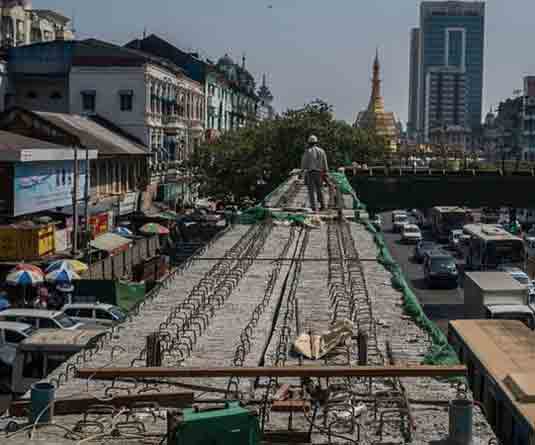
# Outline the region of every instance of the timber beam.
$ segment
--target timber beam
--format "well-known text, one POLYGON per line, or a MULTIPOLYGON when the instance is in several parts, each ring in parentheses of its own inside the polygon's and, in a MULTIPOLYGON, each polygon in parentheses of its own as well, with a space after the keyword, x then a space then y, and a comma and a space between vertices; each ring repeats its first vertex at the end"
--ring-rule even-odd
POLYGON ((339 377, 380 378, 411 377, 429 377, 444 378, 466 376, 468 369, 464 366, 450 366, 407 365, 403 366, 368 366, 346 367, 310 367, 306 366, 292 367, 244 367, 192 368, 165 368, 161 367, 145 368, 81 368, 76 373, 76 377, 106 380, 121 378, 132 378, 136 379, 151 378, 194 378, 201 377, 214 378, 243 377, 247 378, 264 377, 298 377, 302 378, 339 377))

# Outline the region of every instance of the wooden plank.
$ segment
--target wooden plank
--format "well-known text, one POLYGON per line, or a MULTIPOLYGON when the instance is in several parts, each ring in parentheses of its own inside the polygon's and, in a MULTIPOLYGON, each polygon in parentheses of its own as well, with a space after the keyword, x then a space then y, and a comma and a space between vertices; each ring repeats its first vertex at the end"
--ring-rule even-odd
POLYGON ((311 442, 310 434, 308 432, 300 431, 295 431, 282 430, 278 431, 265 431, 262 440, 262 444, 310 444, 311 442))
POLYGON ((298 413, 309 412, 311 408, 311 403, 307 400, 283 400, 279 401, 273 401, 271 408, 272 412, 294 412, 298 413))
MULTIPOLYGON (((157 403, 160 407, 177 408, 184 408, 192 405, 194 400, 194 396, 193 392, 176 392, 174 393, 147 393, 115 397, 111 400, 103 401, 99 400, 94 397, 76 397, 65 399, 57 399, 54 404, 54 413, 58 415, 80 414, 86 412, 89 407, 93 405, 105 406, 105 405, 117 408, 125 407, 129 408, 139 403, 157 403)), ((16 417, 26 417, 31 405, 31 400, 20 400, 12 402, 9 411, 10 415, 16 417)))
POLYGON ((222 377, 226 378, 235 376, 248 378, 261 377, 308 377, 312 378, 329 377, 377 377, 381 378, 398 377, 447 377, 466 376, 468 369, 464 366, 450 366, 408 365, 406 366, 370 366, 348 367, 310 367, 306 366, 292 367, 250 367, 188 368, 164 368, 160 367, 152 368, 83 368, 77 371, 76 376, 80 378, 91 378, 104 380, 118 378, 191 378, 202 377, 213 378, 222 377))

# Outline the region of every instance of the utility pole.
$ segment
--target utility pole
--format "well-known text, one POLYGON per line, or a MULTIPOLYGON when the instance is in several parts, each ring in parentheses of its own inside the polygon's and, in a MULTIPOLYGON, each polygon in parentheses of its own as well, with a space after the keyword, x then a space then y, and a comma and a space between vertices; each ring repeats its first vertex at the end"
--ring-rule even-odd
POLYGON ((85 176, 84 199, 84 215, 85 219, 84 234, 84 240, 87 244, 89 241, 89 212, 88 208, 89 194, 90 167, 89 152, 89 148, 86 147, 86 153, 85 176))
POLYGON ((78 197, 78 150, 77 146, 74 146, 74 151, 73 188, 73 234, 72 249, 72 253, 75 258, 78 252, 78 211, 77 207, 78 197))

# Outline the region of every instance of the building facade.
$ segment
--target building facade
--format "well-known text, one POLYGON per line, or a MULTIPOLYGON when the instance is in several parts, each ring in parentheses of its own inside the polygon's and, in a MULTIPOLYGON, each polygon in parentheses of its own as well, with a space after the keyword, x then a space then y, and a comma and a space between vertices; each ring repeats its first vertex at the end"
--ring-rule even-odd
POLYGON ((466 75, 461 69, 454 67, 435 67, 428 70, 426 77, 426 91, 425 106, 427 111, 424 129, 427 138, 430 143, 444 143, 464 150, 469 146, 471 131, 467 121, 466 75))
POLYGON ((524 79, 524 89, 522 109, 522 133, 523 143, 522 156, 524 160, 535 161, 535 76, 526 76, 524 79))
MULTIPOLYGON (((465 73, 467 120, 468 127, 473 131, 481 126, 482 104, 484 49, 485 4, 481 2, 443 1, 439 2, 421 2, 420 13, 418 73, 418 90, 417 131, 421 139, 426 142, 429 138, 428 127, 426 132, 425 123, 429 120, 426 100, 428 96, 427 87, 428 72, 439 67, 453 68, 465 73)), ((414 90, 410 100, 415 99, 414 90)))
POLYGON ((206 111, 204 124, 207 138, 214 138, 223 132, 250 124, 256 121, 258 98, 255 92, 255 84, 254 79, 245 66, 245 58, 239 66, 227 54, 216 63, 209 60, 201 60, 198 54, 184 51, 153 34, 142 39, 137 39, 128 43, 126 47, 143 51, 170 61, 184 70, 187 76, 203 85, 204 89, 206 111))
POLYGON ((419 46, 420 38, 420 28, 414 28, 411 30, 410 43, 409 79, 409 104, 407 128, 407 135, 410 141, 416 139, 417 129, 418 97, 419 60, 420 52, 419 46))
POLYGON ((137 51, 94 40, 76 42, 56 42, 32 45, 9 50, 9 78, 8 106, 15 105, 32 110, 102 116, 141 141, 151 152, 153 170, 166 170, 168 162, 185 161, 203 137, 203 125, 205 118, 205 98, 202 85, 186 76, 182 70, 171 63, 137 51))
POLYGON ((378 136, 384 138, 387 147, 392 151, 397 151, 398 141, 400 134, 400 126, 397 121, 394 113, 385 111, 384 101, 381 92, 380 66, 378 52, 373 63, 373 71, 372 88, 370 100, 367 109, 358 113, 354 126, 360 128, 372 131, 378 136))
POLYGON ((75 37, 71 26, 70 19, 57 12, 51 10, 37 9, 32 9, 31 0, 0 0, 0 46, 5 47, 10 47, 24 45, 37 42, 60 40, 71 40, 75 37))

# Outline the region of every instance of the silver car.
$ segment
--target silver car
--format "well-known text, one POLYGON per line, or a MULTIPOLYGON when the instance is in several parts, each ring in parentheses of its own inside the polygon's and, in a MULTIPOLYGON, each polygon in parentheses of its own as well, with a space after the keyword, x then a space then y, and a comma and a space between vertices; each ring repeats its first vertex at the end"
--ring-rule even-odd
POLYGON ((65 305, 62 309, 63 313, 73 320, 89 325, 93 324, 101 326, 111 326, 125 321, 128 315, 120 308, 114 305, 99 303, 75 303, 65 305))

